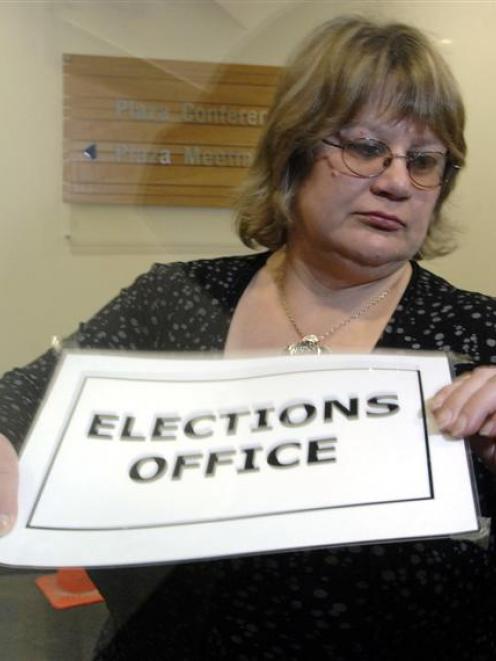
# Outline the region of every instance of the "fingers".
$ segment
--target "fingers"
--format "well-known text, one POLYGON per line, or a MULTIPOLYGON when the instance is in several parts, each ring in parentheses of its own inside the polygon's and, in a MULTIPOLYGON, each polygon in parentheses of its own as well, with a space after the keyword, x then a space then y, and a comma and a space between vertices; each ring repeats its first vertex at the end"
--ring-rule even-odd
POLYGON ((488 437, 496 436, 496 368, 484 367, 476 370, 457 379, 450 385, 440 390, 430 403, 431 410, 441 431, 448 433, 454 437, 461 437, 477 434, 488 437))
POLYGON ((6 437, 0 434, 0 535, 7 533, 12 527, 15 521, 17 513, 18 470, 18 459, 15 450, 6 437))

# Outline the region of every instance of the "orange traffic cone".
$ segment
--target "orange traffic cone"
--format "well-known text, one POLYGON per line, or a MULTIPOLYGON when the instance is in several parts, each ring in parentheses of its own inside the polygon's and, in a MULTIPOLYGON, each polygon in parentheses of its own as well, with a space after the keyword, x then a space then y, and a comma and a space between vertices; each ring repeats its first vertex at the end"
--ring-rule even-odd
POLYGON ((57 609, 63 609, 81 605, 87 605, 97 603, 104 601, 102 596, 83 568, 71 568, 69 569, 59 569, 55 574, 45 575, 35 579, 35 582, 53 607, 57 609))

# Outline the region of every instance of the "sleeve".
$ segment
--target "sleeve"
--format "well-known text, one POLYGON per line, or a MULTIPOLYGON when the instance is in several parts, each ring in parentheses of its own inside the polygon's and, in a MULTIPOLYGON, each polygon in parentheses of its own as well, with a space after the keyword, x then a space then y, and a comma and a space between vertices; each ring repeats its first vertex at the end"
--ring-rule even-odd
MULTIPOLYGON (((104 348, 150 350, 157 349, 158 330, 160 326, 158 310, 161 293, 163 289, 157 282, 159 270, 156 264, 149 272, 137 278, 131 286, 125 289, 87 322, 80 325, 79 330, 69 338, 69 342, 85 348, 104 348)), ((57 362, 57 352, 50 350, 23 368, 16 368, 6 373, 0 381, 0 430, 14 445, 18 450, 27 432, 45 392, 57 362)))
POLYGON ((5 374, 0 381, 0 433, 4 434, 14 445, 18 451, 27 432, 48 384, 57 361, 56 351, 50 350, 24 368, 17 368, 5 374))

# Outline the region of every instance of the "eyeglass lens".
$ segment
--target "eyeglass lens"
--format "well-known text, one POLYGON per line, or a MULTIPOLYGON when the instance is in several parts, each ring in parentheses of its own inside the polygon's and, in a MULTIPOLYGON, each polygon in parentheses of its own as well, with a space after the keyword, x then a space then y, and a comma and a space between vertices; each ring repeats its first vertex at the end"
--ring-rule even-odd
POLYGON ((346 143, 342 147, 342 154, 345 165, 355 174, 366 177, 373 177, 382 174, 391 164, 394 158, 404 158, 410 176, 413 182, 422 187, 437 187, 443 182, 446 166, 446 155, 440 152, 410 152, 405 156, 393 155, 388 145, 379 141, 368 139, 362 139, 346 143))

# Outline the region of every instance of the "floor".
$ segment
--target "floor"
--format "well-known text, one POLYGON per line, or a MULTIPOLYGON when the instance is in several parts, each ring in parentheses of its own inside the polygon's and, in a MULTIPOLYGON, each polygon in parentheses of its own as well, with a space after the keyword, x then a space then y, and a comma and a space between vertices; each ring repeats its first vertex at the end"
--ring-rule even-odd
POLYGON ((100 629, 107 615, 107 609, 103 603, 86 606, 79 606, 63 610, 54 609, 35 583, 35 578, 48 572, 37 573, 0 568, 0 657, 2 661, 89 661, 92 656, 92 651, 100 629))

